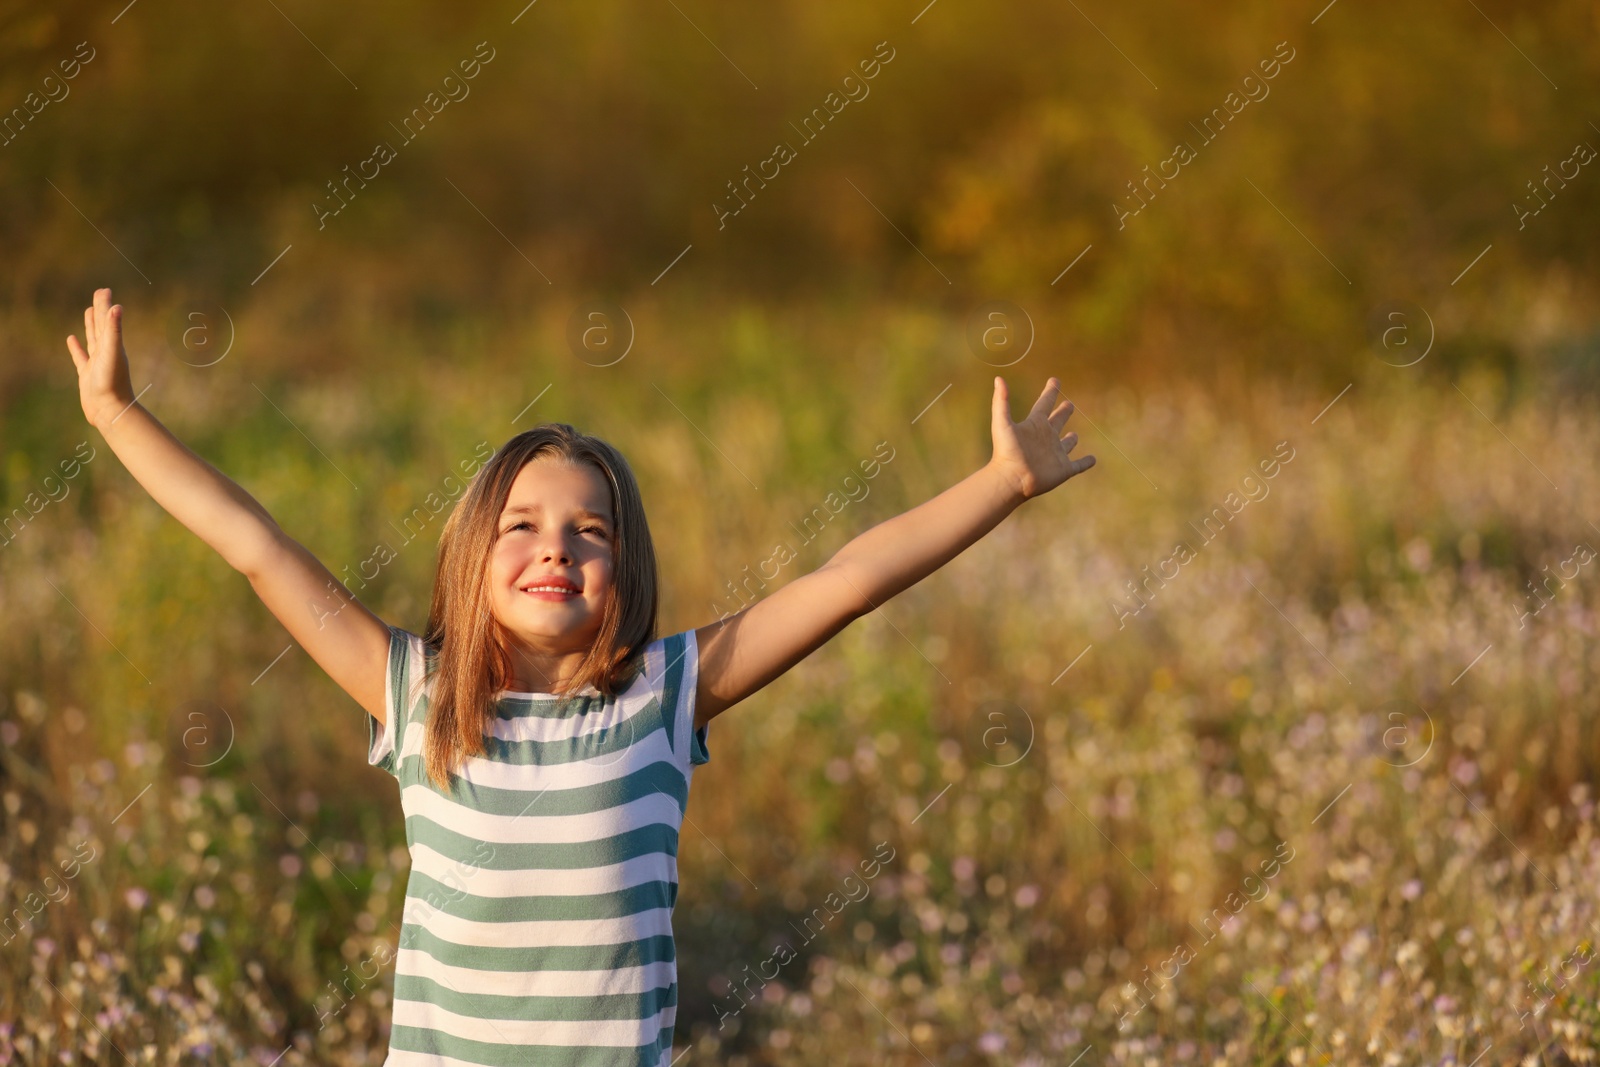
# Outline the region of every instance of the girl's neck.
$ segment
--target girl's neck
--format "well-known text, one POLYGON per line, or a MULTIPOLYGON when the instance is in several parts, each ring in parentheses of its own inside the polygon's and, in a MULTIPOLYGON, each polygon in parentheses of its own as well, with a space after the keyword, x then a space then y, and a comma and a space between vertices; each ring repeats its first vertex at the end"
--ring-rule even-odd
POLYGON ((511 653, 513 677, 507 688, 513 692, 556 694, 566 688, 577 673, 587 655, 584 650, 554 653, 546 653, 513 647, 511 653))

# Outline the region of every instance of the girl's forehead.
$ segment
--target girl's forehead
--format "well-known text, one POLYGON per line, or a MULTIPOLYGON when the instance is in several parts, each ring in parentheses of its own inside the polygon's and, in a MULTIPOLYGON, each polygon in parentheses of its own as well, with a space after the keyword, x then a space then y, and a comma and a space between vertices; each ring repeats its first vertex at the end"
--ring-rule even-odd
POLYGON ((541 457, 526 462, 514 480, 503 511, 571 508, 609 517, 612 509, 608 484, 601 473, 590 462, 571 462, 562 457, 541 457))

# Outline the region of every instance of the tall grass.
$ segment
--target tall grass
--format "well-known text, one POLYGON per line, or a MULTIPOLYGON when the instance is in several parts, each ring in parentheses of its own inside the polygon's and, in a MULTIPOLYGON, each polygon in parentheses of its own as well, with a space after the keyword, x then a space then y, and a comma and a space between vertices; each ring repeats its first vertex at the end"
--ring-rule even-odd
MULTIPOLYGON (((1492 1061, 1588 1062, 1595 1042, 1596 771, 1595 636, 1600 566, 1561 563, 1600 539, 1587 510, 1600 481, 1600 426, 1576 403, 1508 393, 1493 375, 1445 380, 1379 365, 1319 416, 1335 392, 1263 384, 1228 396, 1177 383, 1073 392, 1070 370, 1033 357, 1009 372, 1017 416, 1047 373, 1064 371, 1096 469, 1020 512, 936 576, 851 627, 791 674, 715 722, 681 842, 679 1041, 693 1063, 1071 1063, 1173 1063, 1470 1062, 1492 1043, 1492 1061), (1224 502, 1282 441, 1294 454, 1209 542, 1188 525, 1224 502), (1182 539, 1195 550, 1173 578, 1127 595, 1182 539), (1527 583, 1566 568, 1537 615, 1527 583)), ((28 928, 0 933, 0 1062, 378 1063, 408 859, 392 780, 364 764, 364 715, 296 648, 236 575, 153 505, 79 419, 64 382, 9 412, 6 501, 16 501, 84 436, 100 449, 68 493, 2 549, 0 908, 38 912, 28 928)), ((726 585, 788 538, 801 552, 777 582, 818 565, 849 536, 948 485, 987 459, 987 370, 917 316, 830 327, 836 348, 804 353, 757 309, 712 328, 642 316, 640 350, 612 369, 583 367, 535 324, 511 350, 462 338, 439 353, 394 344, 391 374, 304 382, 259 373, 247 356, 204 370, 147 360, 148 407, 254 494, 337 572, 388 542, 399 554, 360 594, 388 622, 422 626, 438 520, 405 545, 396 528, 462 459, 543 417, 570 421, 611 438, 637 465, 666 579, 663 633, 712 621, 726 585), (790 530, 883 440, 895 457, 810 545, 790 530)))

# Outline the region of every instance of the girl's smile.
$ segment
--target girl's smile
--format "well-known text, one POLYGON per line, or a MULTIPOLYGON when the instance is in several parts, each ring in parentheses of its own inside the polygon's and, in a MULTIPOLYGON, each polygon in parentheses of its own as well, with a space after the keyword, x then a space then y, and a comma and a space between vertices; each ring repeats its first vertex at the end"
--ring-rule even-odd
POLYGON ((581 588, 563 578, 542 579, 535 584, 522 587, 521 591, 542 600, 563 601, 581 594, 581 588))

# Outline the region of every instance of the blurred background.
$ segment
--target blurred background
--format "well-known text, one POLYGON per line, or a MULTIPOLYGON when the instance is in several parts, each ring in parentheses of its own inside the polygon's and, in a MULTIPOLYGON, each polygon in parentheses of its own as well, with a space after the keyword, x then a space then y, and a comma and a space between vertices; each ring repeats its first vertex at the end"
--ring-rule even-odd
POLYGON ((1041 4, 733 5, 256 3, 200 11, 149 0, 0 5, 0 505, 0 1063, 381 1063, 408 857, 393 779, 365 764, 366 716, 289 639, 237 574, 152 502, 82 417, 65 343, 98 285, 123 304, 135 390, 178 436, 250 492, 389 623, 423 627, 449 475, 539 420, 567 421, 616 443, 639 473, 665 578, 661 633, 693 628, 819 564, 853 535, 951 485, 988 459, 991 377, 1005 375, 1019 419, 1050 374, 1061 376, 1094 471, 1022 509, 976 546, 714 724, 680 844, 678 1063, 1211 1064, 1590 1062, 1597 1039, 1596 667, 1600 214, 1600 9, 1586 3, 1041 4), (782 544, 797 556, 764 586, 750 579, 782 544))

